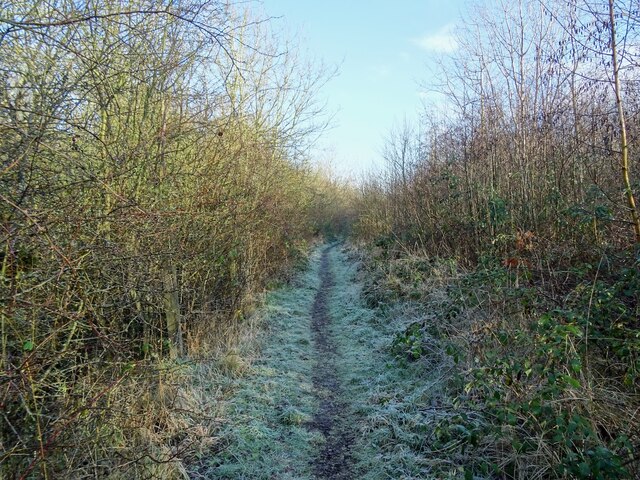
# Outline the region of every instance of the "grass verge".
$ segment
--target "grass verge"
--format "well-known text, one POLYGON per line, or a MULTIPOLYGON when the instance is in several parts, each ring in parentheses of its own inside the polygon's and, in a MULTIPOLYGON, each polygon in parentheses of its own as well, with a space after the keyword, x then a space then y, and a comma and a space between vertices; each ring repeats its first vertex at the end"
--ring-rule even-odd
POLYGON ((199 472, 203 478, 242 479, 295 479, 310 475, 311 467, 309 462, 316 444, 321 441, 318 434, 309 431, 306 426, 316 407, 311 380, 314 360, 311 350, 310 309, 318 284, 319 250, 310 255, 309 268, 288 286, 269 293, 264 306, 253 316, 259 332, 253 340, 244 343, 246 351, 241 353, 242 358, 256 357, 241 371, 227 370, 229 396, 223 402, 222 416, 226 420, 220 431, 222 447, 208 459, 203 459, 199 472))

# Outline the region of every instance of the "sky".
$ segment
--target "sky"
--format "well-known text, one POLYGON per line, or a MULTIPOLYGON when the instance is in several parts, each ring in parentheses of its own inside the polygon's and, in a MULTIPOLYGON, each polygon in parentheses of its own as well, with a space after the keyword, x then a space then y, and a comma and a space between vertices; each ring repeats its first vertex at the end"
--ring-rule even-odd
POLYGON ((313 155, 322 161, 329 162, 340 175, 357 177, 381 164, 384 140, 392 128, 417 117, 425 94, 424 83, 431 81, 437 57, 455 50, 456 46, 452 33, 464 4, 463 0, 261 0, 262 7, 268 16, 279 17, 273 21, 298 39, 300 47, 329 66, 338 66, 338 74, 320 91, 320 97, 326 99, 328 111, 334 114, 332 128, 323 135, 313 155))

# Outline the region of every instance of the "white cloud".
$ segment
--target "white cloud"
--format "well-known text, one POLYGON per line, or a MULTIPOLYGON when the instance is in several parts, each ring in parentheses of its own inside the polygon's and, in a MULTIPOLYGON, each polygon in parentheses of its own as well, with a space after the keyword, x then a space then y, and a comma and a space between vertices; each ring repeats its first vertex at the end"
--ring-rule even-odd
POLYGON ((435 33, 427 34, 421 37, 413 39, 413 43, 414 43, 425 51, 433 53, 451 53, 458 49, 458 45, 453 33, 454 29, 454 24, 447 24, 435 33))

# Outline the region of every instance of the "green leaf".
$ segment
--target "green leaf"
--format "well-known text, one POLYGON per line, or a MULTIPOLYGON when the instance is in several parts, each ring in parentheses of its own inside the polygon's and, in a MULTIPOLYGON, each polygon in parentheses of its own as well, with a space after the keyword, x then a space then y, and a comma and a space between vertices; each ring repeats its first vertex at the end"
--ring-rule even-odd
POLYGON ((580 388, 581 386, 580 381, 568 375, 564 375, 560 378, 569 385, 575 388, 580 388))
POLYGON ((581 462, 578 467, 579 467, 579 472, 582 477, 589 477, 591 473, 591 469, 589 465, 585 462, 581 462))
POLYGON ((579 373, 580 372, 582 367, 581 361, 579 358, 575 358, 571 360, 570 364, 572 369, 575 373, 579 373))
POLYGON ((29 340, 23 343, 23 351, 25 351, 29 352, 33 350, 35 346, 33 341, 29 340))

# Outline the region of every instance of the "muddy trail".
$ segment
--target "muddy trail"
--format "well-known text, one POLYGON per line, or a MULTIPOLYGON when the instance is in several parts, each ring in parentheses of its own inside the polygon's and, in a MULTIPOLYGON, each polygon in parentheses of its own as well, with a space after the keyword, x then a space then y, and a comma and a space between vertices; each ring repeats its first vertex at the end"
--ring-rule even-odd
POLYGON ((321 432, 325 439, 324 444, 312 462, 314 474, 319 479, 348 479, 353 477, 352 468, 353 461, 350 450, 354 439, 353 433, 349 428, 348 408, 340 378, 337 373, 337 366, 340 362, 341 358, 331 331, 332 318, 328 306, 328 297, 334 285, 333 275, 330 267, 329 252, 337 246, 332 244, 323 251, 319 270, 320 284, 312 308, 311 317, 316 363, 313 374, 313 383, 319 406, 309 426, 321 432))

